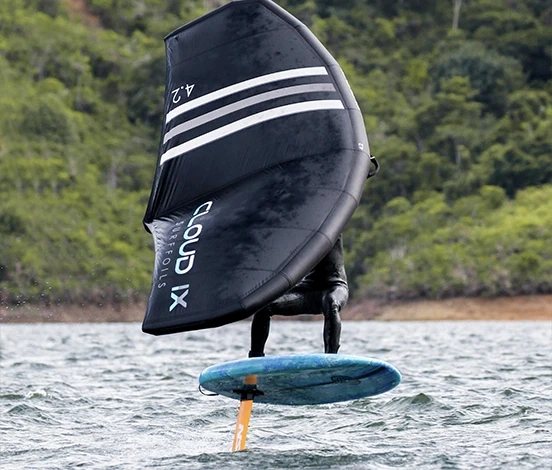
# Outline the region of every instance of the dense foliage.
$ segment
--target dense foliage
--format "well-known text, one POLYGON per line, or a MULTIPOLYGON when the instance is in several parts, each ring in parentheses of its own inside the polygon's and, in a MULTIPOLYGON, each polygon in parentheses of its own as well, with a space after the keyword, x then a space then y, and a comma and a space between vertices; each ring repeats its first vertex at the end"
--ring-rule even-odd
MULTIPOLYGON (((513 294, 552 292, 552 8, 547 0, 280 0, 281 4, 308 25, 342 64, 363 112, 373 151, 383 165, 380 174, 367 184, 363 201, 348 226, 346 236, 348 272, 356 295, 386 298, 513 294)), ((12 0, 0 4, 0 300, 8 303, 33 302, 101 302, 145 298, 149 289, 153 259, 152 241, 141 225, 155 166, 164 87, 164 34, 213 8, 218 1, 184 0, 12 0)))

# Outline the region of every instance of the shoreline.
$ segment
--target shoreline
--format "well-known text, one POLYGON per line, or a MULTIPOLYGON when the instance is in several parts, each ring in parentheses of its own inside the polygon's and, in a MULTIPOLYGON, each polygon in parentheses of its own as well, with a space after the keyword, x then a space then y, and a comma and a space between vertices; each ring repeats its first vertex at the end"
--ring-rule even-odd
MULTIPOLYGON (((345 307, 341 314, 343 321, 366 321, 370 320, 385 321, 507 321, 517 320, 540 321, 552 321, 552 295, 525 296, 489 298, 466 298, 462 297, 439 300, 406 300, 398 301, 366 300, 353 302, 345 307)), ((137 303, 99 306, 95 305, 59 305, 55 306, 33 305, 25 305, 18 307, 7 307, 0 304, 0 324, 15 323, 98 323, 121 322, 142 322, 146 305, 145 301, 137 303)), ((311 316, 306 315, 297 317, 288 317, 292 320, 323 320, 321 315, 311 316)), ((284 317, 275 317, 275 319, 287 319, 284 317)))
POLYGON ((348 306, 343 312, 342 318, 352 320, 361 320, 364 312, 372 312, 370 319, 384 321, 503 321, 529 320, 534 321, 552 321, 552 295, 534 295, 530 296, 523 296, 488 298, 478 298, 460 297, 438 300, 389 301, 381 303, 366 301, 348 306))

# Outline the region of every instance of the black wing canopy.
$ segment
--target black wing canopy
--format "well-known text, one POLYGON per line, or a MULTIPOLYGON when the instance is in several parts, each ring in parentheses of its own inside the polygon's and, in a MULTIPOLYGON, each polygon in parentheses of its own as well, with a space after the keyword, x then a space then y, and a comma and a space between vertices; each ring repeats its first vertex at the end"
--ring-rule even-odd
POLYGON ((358 204, 370 164, 368 143, 361 113, 343 74, 336 61, 305 26, 270 0, 243 0, 232 2, 166 36, 167 66, 164 118, 157 168, 144 223, 155 239, 155 261, 152 288, 142 330, 156 335, 213 327, 246 318, 284 293, 303 278, 329 251, 358 204))

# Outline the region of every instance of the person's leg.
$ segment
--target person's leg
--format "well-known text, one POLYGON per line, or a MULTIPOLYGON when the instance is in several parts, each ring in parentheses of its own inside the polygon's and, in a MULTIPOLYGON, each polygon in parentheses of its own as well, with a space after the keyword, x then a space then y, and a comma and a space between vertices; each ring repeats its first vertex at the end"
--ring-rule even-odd
POLYGON ((347 302, 348 298, 348 289, 343 286, 337 286, 323 293, 322 306, 324 317, 324 341, 325 353, 337 353, 340 347, 341 325, 340 312, 347 302))
POLYGON ((251 326, 251 349, 249 352, 249 357, 260 357, 264 356, 264 350, 269 334, 271 317, 270 306, 267 306, 254 314, 251 326))
POLYGON ((264 350, 269 335, 271 319, 273 315, 291 316, 306 313, 305 304, 305 296, 301 293, 290 291, 275 301, 254 314, 251 326, 251 349, 249 353, 249 357, 260 357, 264 356, 264 350))

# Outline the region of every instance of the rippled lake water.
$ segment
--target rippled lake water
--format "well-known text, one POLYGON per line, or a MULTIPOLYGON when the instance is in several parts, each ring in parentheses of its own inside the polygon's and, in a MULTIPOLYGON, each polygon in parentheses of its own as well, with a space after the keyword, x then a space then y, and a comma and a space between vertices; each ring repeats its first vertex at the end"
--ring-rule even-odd
MULTIPOLYGON (((243 322, 218 329, 158 337, 142 334, 139 324, 60 324, 0 325, 0 468, 5 469, 60 469, 80 467, 94 469, 276 469, 280 468, 351 469, 425 468, 430 469, 546 469, 552 465, 552 322, 344 322, 341 353, 372 357, 390 362, 402 372, 404 382, 391 392, 372 398, 330 405, 294 407, 254 404, 246 452, 230 453, 238 402, 221 397, 206 397, 198 392, 197 376, 206 366, 246 356, 250 323, 243 322)), ((268 354, 319 353, 322 346, 321 322, 274 322, 267 349, 268 354)))

